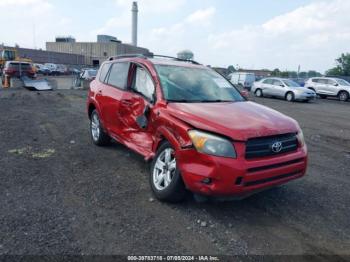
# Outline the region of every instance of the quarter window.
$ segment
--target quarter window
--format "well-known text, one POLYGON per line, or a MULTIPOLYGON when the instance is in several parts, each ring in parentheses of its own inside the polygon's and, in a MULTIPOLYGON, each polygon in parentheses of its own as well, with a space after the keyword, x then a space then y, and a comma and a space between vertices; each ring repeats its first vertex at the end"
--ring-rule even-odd
POLYGON ((143 68, 141 67, 137 67, 136 72, 133 89, 152 101, 155 89, 155 87, 152 79, 148 72, 143 68))
POLYGON ((107 75, 110 68, 110 64, 108 63, 107 63, 103 65, 100 71, 100 74, 99 79, 101 82, 105 82, 106 78, 107 75))
POLYGON ((115 63, 113 64, 109 74, 108 80, 108 84, 121 89, 126 89, 127 85, 128 74, 129 70, 129 63, 125 63, 121 62, 122 63, 115 63))

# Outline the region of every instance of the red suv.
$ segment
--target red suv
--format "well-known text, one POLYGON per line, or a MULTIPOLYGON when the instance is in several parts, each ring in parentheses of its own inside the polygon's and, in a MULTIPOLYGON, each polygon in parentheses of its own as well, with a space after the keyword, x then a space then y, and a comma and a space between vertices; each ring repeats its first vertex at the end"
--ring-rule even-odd
POLYGON ((102 65, 96 78, 91 84, 87 104, 92 140, 96 145, 101 146, 108 144, 112 138, 140 154, 147 160, 151 160, 150 177, 150 186, 156 197, 160 200, 175 202, 183 199, 187 189, 199 196, 236 197, 241 198, 270 187, 285 183, 305 175, 307 163, 307 150, 301 129, 296 121, 276 111, 261 105, 247 101, 233 85, 214 70, 193 61, 186 61, 175 58, 136 56, 113 57, 102 65))

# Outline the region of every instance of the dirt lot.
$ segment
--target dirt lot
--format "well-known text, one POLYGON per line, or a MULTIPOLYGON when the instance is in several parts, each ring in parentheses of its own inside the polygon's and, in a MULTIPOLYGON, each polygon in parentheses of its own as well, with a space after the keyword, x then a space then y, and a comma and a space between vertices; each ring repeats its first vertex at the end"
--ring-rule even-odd
POLYGON ((24 90, 0 90, 0 179, 0 254, 190 254, 285 254, 350 255, 350 170, 350 103, 340 103, 334 100, 322 100, 312 103, 292 103, 271 99, 259 99, 258 102, 276 109, 298 120, 303 129, 310 152, 309 174, 304 178, 237 202, 197 204, 191 197, 185 203, 174 205, 166 204, 153 200, 148 183, 148 164, 139 156, 120 145, 115 144, 107 148, 98 148, 90 142, 85 106, 86 91, 72 90, 60 90, 44 93, 31 92, 24 90))

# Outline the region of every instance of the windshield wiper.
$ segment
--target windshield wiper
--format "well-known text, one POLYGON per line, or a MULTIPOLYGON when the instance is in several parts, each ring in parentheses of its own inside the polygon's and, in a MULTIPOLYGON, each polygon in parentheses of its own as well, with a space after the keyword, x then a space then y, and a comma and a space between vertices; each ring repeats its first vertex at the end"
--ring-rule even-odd
POLYGON ((195 100, 179 99, 167 99, 167 102, 174 103, 199 103, 203 101, 200 100, 195 100))
POLYGON ((166 100, 169 102, 172 102, 177 103, 175 102, 182 103, 212 103, 229 102, 236 102, 233 100, 223 100, 219 99, 215 100, 194 100, 180 99, 176 100, 170 99, 166 100))
POLYGON ((208 103, 213 103, 228 102, 236 102, 233 100, 224 100, 218 99, 216 100, 202 100, 199 102, 208 103))

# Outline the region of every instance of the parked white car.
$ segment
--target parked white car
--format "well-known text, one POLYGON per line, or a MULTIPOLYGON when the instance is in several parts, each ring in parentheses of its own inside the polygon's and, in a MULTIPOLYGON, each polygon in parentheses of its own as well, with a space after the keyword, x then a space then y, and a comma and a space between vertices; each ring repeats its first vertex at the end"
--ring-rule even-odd
POLYGON ((95 69, 83 69, 82 73, 81 71, 81 75, 80 77, 81 79, 90 81, 94 79, 95 79, 95 78, 97 74, 97 70, 95 69))
POLYGON ((322 98, 327 98, 328 96, 333 97, 337 97, 341 101, 345 101, 349 100, 350 96, 350 83, 342 79, 336 78, 321 77, 317 77, 315 78, 311 78, 305 83, 305 87, 314 91, 322 98))
POLYGON ((49 74, 52 75, 59 75, 60 73, 56 64, 50 63, 45 63, 44 66, 49 70, 49 74))
POLYGON ((293 81, 288 79, 278 78, 266 78, 254 83, 251 90, 257 97, 261 97, 266 96, 282 98, 288 101, 293 101, 297 100, 302 101, 307 101, 312 100, 316 98, 316 93, 309 89, 302 87, 297 83, 293 81))
POLYGON ((230 73, 229 78, 230 82, 235 85, 239 85, 249 90, 250 90, 253 84, 256 80, 255 74, 251 73, 240 72, 236 72, 231 74, 230 73))

